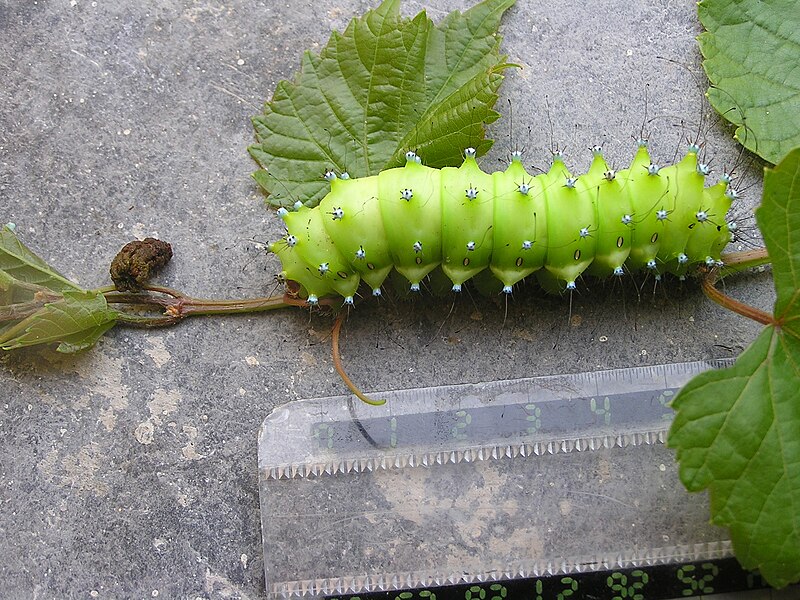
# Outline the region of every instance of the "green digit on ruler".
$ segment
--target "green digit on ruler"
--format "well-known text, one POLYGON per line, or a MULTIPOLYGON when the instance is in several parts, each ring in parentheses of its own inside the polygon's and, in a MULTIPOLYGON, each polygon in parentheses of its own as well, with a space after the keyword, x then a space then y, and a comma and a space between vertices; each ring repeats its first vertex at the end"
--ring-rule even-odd
POLYGON ((455 413, 458 418, 458 421, 452 429, 452 437, 461 440, 466 439, 466 429, 471 422, 472 416, 466 411, 460 410, 455 413))
POLYGON ((315 426, 313 436, 319 440, 320 447, 326 447, 329 449, 333 449, 333 429, 330 425, 323 423, 315 426))
POLYGON ((668 405, 674 397, 675 393, 671 390, 663 390, 659 396, 658 400, 661 406, 665 408, 668 412, 664 413, 661 418, 663 420, 671 420, 673 416, 673 412, 668 405))
POLYGON ((628 583, 628 576, 622 573, 616 572, 612 573, 607 579, 607 585, 613 592, 622 592, 613 596, 612 600, 623 600, 627 599, 634 600, 644 600, 644 595, 639 593, 648 581, 648 575, 640 570, 636 570, 631 573, 631 578, 637 577, 641 580, 637 582, 628 583))
POLYGON ((528 414, 526 418, 529 424, 526 431, 529 435, 535 433, 541 428, 541 409, 533 403, 525 405, 525 409, 528 414))
POLYGON ((578 591, 578 581, 570 577, 564 577, 560 580, 562 584, 565 584, 571 586, 562 590, 557 596, 557 600, 564 600, 572 596, 574 592, 578 591))
POLYGON ((700 581, 702 587, 701 592, 705 594, 711 594, 715 592, 712 586, 706 586, 705 583, 712 583, 715 577, 718 575, 719 571, 718 567, 712 563, 702 563, 701 568, 705 571, 711 571, 704 575, 700 581))
POLYGON ((536 596, 534 600, 543 600, 542 594, 543 590, 543 586, 542 581, 537 579, 535 583, 535 588, 536 596))
POLYGON ((598 408, 598 404, 595 398, 591 398, 590 403, 590 408, 593 413, 599 416, 603 416, 605 425, 610 425, 611 415, 610 400, 608 397, 604 397, 603 402, 603 408, 598 408))
POLYGON ((712 563, 704 563, 700 566, 705 570, 711 572, 704 575, 698 580, 695 576, 697 570, 695 565, 685 565, 677 570, 677 577, 682 583, 689 584, 690 587, 683 590, 681 595, 688 596, 695 595, 696 592, 707 594, 713 593, 713 587, 704 585, 712 582, 714 578, 718 573, 718 568, 712 563))

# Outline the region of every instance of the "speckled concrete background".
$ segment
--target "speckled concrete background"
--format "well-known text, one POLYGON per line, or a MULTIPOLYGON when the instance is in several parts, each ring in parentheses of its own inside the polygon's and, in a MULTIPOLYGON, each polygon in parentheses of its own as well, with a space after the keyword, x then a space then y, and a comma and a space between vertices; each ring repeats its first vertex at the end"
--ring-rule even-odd
MULTIPOLYGON (((0 221, 16 221, 22 240, 84 286, 105 285, 110 258, 130 239, 153 235, 172 242, 176 256, 160 281, 200 297, 271 294, 278 261, 259 252, 248 239, 273 240, 282 230, 249 176, 255 167, 245 149, 254 139, 249 121, 280 80, 293 74, 304 48, 317 49, 351 17, 377 4, 376 0, 200 1, 0 1, 0 221)), ((330 362, 329 320, 296 309, 273 314, 197 320, 162 331, 116 329, 83 356, 65 357, 44 349, 0 356, 0 595, 7 598, 259 598, 263 589, 255 440, 260 423, 273 407, 295 399, 344 392, 330 362)), ((625 288, 596 286, 573 296, 571 319, 567 299, 545 297, 529 285, 506 306, 494 299, 462 299, 452 310, 449 301, 384 302, 357 307, 347 324, 342 346, 349 373, 367 390, 423 386, 733 356, 755 337, 758 328, 710 303, 692 285, 636 291, 630 281, 625 288)), ((528 164, 546 165, 551 138, 566 149, 571 165, 584 169, 590 160, 589 146, 602 142, 617 167, 629 158, 647 106, 648 128, 657 159, 669 163, 684 141, 700 130, 718 173, 739 156, 729 130, 712 118, 697 126, 705 112, 695 37, 699 32, 693 0, 542 2, 520 0, 504 20, 505 52, 524 68, 508 74, 499 110, 514 103, 514 140, 526 147, 528 164)), ((767 308, 772 300, 768 275, 741 277, 728 288, 739 297, 767 308)), ((510 150, 507 119, 495 125, 496 151, 482 163, 493 169, 510 150)), ((737 212, 746 216, 759 195, 759 165, 743 170, 744 185, 753 185, 737 212)), ((434 19, 469 3, 437 0, 428 9, 434 19)), ((427 5, 408 1, 404 9, 411 14, 427 5)))

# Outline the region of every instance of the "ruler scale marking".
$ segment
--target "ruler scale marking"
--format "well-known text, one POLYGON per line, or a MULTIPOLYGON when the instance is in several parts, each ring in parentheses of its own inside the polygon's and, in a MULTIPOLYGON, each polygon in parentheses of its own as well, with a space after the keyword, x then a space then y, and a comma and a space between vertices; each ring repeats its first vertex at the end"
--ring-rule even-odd
MULTIPOLYGON (((392 589, 414 593, 433 587, 439 600, 446 591, 437 584, 466 585, 524 580, 545 590, 547 573, 572 578, 589 590, 591 576, 613 570, 603 581, 621 582, 650 572, 654 565, 673 565, 678 582, 732 555, 726 531, 710 526, 705 495, 688 495, 679 483, 673 453, 664 446, 671 413, 666 404, 696 372, 728 365, 729 360, 612 370, 374 394, 388 399, 382 408, 362 405, 345 396, 294 402, 279 408, 265 420, 259 438, 260 493, 268 597, 275 598, 361 595, 392 589), (694 560, 700 567, 679 566, 694 560)), ((641 599, 669 598, 652 594, 641 599)))

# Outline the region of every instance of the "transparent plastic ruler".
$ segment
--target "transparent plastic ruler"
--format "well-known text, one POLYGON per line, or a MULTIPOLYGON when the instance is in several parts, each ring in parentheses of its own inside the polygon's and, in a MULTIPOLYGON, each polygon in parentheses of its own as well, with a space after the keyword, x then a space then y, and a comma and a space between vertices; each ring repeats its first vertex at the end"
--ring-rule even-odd
MULTIPOLYGON (((627 597, 652 598, 646 592, 654 579, 672 580, 677 597, 712 592, 736 577, 719 572, 735 564, 726 530, 710 526, 707 496, 688 494, 679 482, 674 455, 664 444, 673 413, 667 404, 692 375, 731 363, 719 361, 678 364, 388 392, 375 396, 387 399, 385 406, 373 407, 347 396, 298 401, 280 407, 264 420, 259 439, 260 494, 267 594, 270 598, 352 596, 392 590, 431 591, 466 585, 466 597, 501 598, 514 582, 525 581, 530 599, 604 597, 578 594, 590 573, 602 573, 601 585, 625 587, 627 597), (657 575, 664 565, 678 565, 666 575, 657 575)), ((737 590, 761 585, 751 574, 737 573, 737 590)))

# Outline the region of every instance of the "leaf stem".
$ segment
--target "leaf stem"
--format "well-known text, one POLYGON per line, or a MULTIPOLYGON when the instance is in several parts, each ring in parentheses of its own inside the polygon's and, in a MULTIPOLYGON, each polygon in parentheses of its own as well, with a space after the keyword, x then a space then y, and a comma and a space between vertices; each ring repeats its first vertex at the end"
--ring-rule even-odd
POLYGON ((179 317, 174 317, 166 315, 162 316, 151 316, 131 314, 125 312, 117 311, 117 323, 140 327, 156 327, 167 326, 176 324, 183 319, 179 317))
POLYGON ((741 252, 723 253, 720 258, 724 264, 723 272, 718 274, 717 280, 730 275, 755 267, 770 263, 771 261, 766 248, 760 248, 741 252))
POLYGON ((256 312, 282 308, 296 304, 286 295, 263 297, 247 299, 218 300, 193 298, 173 289, 159 286, 147 286, 144 293, 124 293, 103 288, 104 297, 109 304, 117 305, 118 318, 119 322, 135 326, 154 327, 172 325, 187 317, 197 315, 232 314, 256 312), (136 311, 160 309, 161 315, 146 315, 136 314, 136 311))
POLYGON ((9 304, 0 304, 0 322, 9 321, 15 321, 27 318, 35 313, 49 303, 58 301, 64 296, 43 286, 18 280, 14 280, 12 286, 18 290, 22 290, 30 293, 30 299, 25 301, 13 302, 9 304))
POLYGON ((339 339, 344 317, 344 312, 337 317, 332 330, 332 356, 335 368, 341 379, 354 395, 367 404, 374 406, 379 406, 385 404, 386 400, 382 399, 375 400, 367 396, 354 384, 345 371, 342 365, 339 344, 339 339))
POLYGON ((0 306, 0 322, 7 321, 14 321, 26 318, 38 311, 45 305, 44 301, 34 300, 36 301, 21 302, 3 306, 0 306))
POLYGON ((701 286, 703 291, 708 298, 727 309, 765 325, 772 325, 776 323, 774 316, 771 314, 734 299, 717 289, 715 285, 718 275, 717 271, 710 271, 701 281, 701 286))

